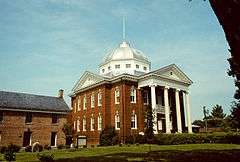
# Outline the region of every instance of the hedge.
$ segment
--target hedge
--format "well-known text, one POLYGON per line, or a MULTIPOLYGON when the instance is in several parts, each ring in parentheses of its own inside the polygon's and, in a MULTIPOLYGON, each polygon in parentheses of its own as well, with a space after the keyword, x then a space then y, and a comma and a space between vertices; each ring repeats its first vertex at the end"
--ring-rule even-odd
POLYGON ((211 143, 224 143, 231 144, 229 143, 236 144, 240 144, 240 133, 231 132, 229 133, 220 133, 202 134, 184 134, 186 133, 180 134, 159 134, 155 136, 155 144, 164 145, 169 145, 188 144, 192 144, 211 143))

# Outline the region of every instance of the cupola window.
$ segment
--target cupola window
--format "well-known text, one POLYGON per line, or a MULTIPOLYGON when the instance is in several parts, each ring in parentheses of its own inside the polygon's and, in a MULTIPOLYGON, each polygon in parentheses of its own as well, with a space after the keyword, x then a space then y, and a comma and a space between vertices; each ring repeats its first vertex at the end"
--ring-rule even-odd
POLYGON ((131 68, 131 64, 126 64, 126 68, 131 68))
POLYGON ((139 65, 137 63, 136 65, 136 69, 139 69, 139 65))
POLYGON ((116 64, 118 65, 115 65, 115 69, 120 69, 120 64, 116 64))
POLYGON ((105 71, 105 69, 102 69, 102 73, 106 72, 105 71))
POLYGON ((143 70, 144 69, 145 72, 147 69, 148 68, 144 66, 143 70))

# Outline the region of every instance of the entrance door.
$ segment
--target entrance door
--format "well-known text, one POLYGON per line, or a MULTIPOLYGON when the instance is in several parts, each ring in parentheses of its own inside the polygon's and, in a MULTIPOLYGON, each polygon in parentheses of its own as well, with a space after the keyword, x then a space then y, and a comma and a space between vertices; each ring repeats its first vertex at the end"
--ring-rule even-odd
POLYGON ((56 132, 52 132, 51 135, 51 146, 56 146, 57 137, 57 133, 56 132))
POLYGON ((31 145, 31 138, 32 132, 24 132, 23 141, 23 147, 25 147, 29 145, 31 145))

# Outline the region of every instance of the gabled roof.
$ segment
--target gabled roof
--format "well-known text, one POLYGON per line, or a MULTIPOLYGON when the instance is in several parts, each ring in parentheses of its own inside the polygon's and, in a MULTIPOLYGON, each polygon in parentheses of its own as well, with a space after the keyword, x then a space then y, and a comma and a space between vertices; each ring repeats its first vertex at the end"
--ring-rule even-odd
POLYGON ((83 75, 80 78, 75 84, 72 90, 74 92, 78 90, 79 89, 81 89, 88 86, 99 82, 104 80, 105 78, 103 76, 93 73, 89 71, 85 71, 83 75))
POLYGON ((171 64, 169 65, 164 67, 150 72, 142 75, 139 77, 142 78, 152 75, 155 75, 170 79, 178 81, 188 83, 186 84, 191 84, 193 83, 191 79, 176 65, 175 64, 171 64))
POLYGON ((45 96, 31 94, 12 92, 0 91, 0 110, 4 110, 33 111, 49 112, 66 113, 70 110, 68 106, 62 98, 57 97, 45 96))

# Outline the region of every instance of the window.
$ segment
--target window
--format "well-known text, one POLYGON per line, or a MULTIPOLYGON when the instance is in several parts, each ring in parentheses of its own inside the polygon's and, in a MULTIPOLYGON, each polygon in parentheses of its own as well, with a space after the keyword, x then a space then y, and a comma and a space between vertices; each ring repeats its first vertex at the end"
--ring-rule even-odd
POLYGON ((119 104, 120 102, 120 92, 118 87, 116 87, 115 92, 115 104, 119 104))
POLYGON ((25 123, 31 123, 32 121, 32 113, 31 112, 27 112, 26 114, 25 123))
POLYGON ((77 101, 75 101, 74 106, 74 110, 76 114, 77 111, 77 101))
POLYGON ((98 130, 102 130, 102 118, 101 114, 99 114, 98 119, 98 130))
POLYGON ((52 146, 56 147, 57 141, 57 132, 52 132, 51 135, 51 146, 52 146))
POLYGON ((94 120, 94 116, 92 114, 90 121, 90 126, 91 126, 90 130, 93 131, 94 131, 94 123, 95 125, 94 120))
POLYGON ((102 106, 102 93, 100 91, 98 94, 98 106, 102 106))
POLYGON ((143 70, 144 69, 145 72, 147 69, 148 68, 144 66, 143 70))
POLYGON ((83 109, 86 110, 87 104, 86 94, 85 96, 84 94, 83 105, 83 109))
POLYGON ((108 66, 108 70, 111 70, 111 66, 108 66))
POLYGON ((106 72, 105 71, 105 69, 102 69, 102 73, 106 72))
POLYGON ((81 109, 80 104, 81 106, 81 99, 79 95, 78 101, 78 105, 77 110, 80 111, 81 109))
POLYGON ((137 114, 136 116, 135 111, 133 111, 131 117, 131 129, 137 129, 137 114))
POLYGON ((126 64, 126 68, 131 68, 131 64, 126 64))
POLYGON ((94 97, 94 93, 92 93, 91 98, 91 108, 94 108, 94 102, 95 104, 94 97))
POLYGON ((3 113, 4 112, 0 111, 0 123, 3 122, 3 113))
POLYGON ((56 114, 52 114, 52 121, 53 125, 54 123, 58 123, 58 115, 56 114))
POLYGON ((130 94, 130 99, 131 103, 136 103, 136 88, 135 90, 134 86, 132 86, 130 94))
POLYGON ((115 129, 118 130, 120 129, 120 116, 118 112, 117 112, 115 116, 115 129))
POLYGON ((83 120, 83 131, 86 131, 86 117, 84 115, 83 120))
POLYGON ((148 93, 149 92, 145 91, 143 93, 143 99, 144 105, 148 105, 149 104, 148 99, 148 93))
POLYGON ((136 63, 136 68, 139 69, 139 65, 137 64, 136 63))
POLYGON ((76 123, 77 127, 77 132, 80 132, 80 121, 81 120, 77 119, 77 125, 76 123))
POLYGON ((120 64, 116 64, 118 65, 115 65, 115 69, 120 69, 120 64))
POLYGON ((73 129, 75 132, 76 128, 76 121, 74 121, 73 124, 73 129))
POLYGON ((2 142, 2 132, 0 130, 0 142, 2 142))

